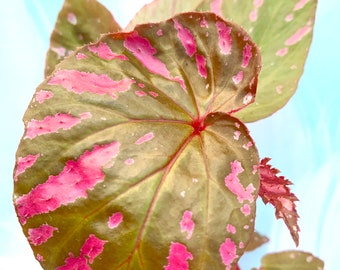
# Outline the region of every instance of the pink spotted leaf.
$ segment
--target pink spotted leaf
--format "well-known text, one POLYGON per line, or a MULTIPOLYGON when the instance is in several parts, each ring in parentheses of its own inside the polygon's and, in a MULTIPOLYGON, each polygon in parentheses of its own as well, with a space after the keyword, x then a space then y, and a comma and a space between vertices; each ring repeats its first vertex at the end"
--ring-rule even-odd
POLYGON ((275 207, 277 219, 283 219, 290 232, 291 235, 297 247, 299 243, 299 231, 298 220, 299 216, 297 212, 295 203, 298 199, 290 190, 288 186, 292 184, 289 180, 286 179, 282 176, 277 175, 281 172, 267 163, 271 160, 268 158, 263 158, 259 166, 260 176, 260 186, 259 195, 262 199, 265 204, 270 203, 275 207))
POLYGON ((235 23, 225 21, 212 13, 193 13, 178 15, 164 22, 136 26, 132 32, 103 34, 98 41, 85 45, 63 60, 39 87, 24 116, 25 132, 18 148, 15 172, 14 203, 19 220, 37 258, 44 269, 184 269, 233 269, 244 252, 254 229, 255 205, 259 189, 259 176, 252 168, 259 164, 258 152, 245 125, 230 114, 245 107, 254 100, 261 63, 259 50, 247 33, 235 23))
MULTIPOLYGON (((303 72, 305 63, 311 43, 316 12, 317 0, 288 0, 284 1, 266 0, 244 0, 240 5, 240 1, 230 0, 192 0, 188 1, 176 0, 155 0, 139 11, 127 27, 127 29, 132 29, 134 25, 146 22, 156 22, 167 18, 179 12, 192 11, 211 11, 227 19, 232 20, 242 26, 250 35, 261 49, 263 64, 263 69, 260 76, 256 101, 245 109, 236 113, 236 116, 245 122, 252 122, 269 116, 284 106, 295 92, 303 72)), ((245 55, 251 56, 251 51, 244 50, 245 55)), ((245 57, 245 66, 247 61, 245 57)))
MULTIPOLYGON (((79 47, 85 44, 96 41, 102 33, 115 32, 121 30, 121 29, 108 10, 96 0, 65 0, 64 4, 58 16, 53 33, 51 34, 50 47, 47 54, 45 69, 45 77, 51 74, 57 64, 79 47)), ((77 57, 83 57, 80 53, 77 57)))

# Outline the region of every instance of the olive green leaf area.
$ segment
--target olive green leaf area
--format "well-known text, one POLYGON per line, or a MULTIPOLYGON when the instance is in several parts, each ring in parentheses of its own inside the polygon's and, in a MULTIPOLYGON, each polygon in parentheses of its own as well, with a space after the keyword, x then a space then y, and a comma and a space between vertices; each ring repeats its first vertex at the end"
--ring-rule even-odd
POLYGON ((14 202, 18 217, 37 259, 45 269, 230 269, 235 267, 254 231, 255 206, 259 188, 258 152, 244 124, 230 115, 253 101, 261 63, 259 50, 244 30, 234 23, 224 21, 213 13, 185 13, 161 23, 137 26, 132 32, 103 35, 98 41, 80 48, 58 65, 56 69, 38 88, 24 117, 25 131, 17 152, 17 162, 14 174, 15 183, 14 202))
POLYGON ((121 29, 108 10, 96 0, 65 0, 64 4, 58 16, 57 21, 50 40, 50 47, 47 53, 45 68, 45 77, 51 74, 57 64, 79 47, 85 44, 96 41, 100 36, 100 34, 119 31, 121 29))
POLYGON ((261 270, 289 270, 293 269, 302 270, 320 270, 324 269, 324 264, 321 260, 310 253, 299 251, 285 251, 287 252, 272 253, 264 256, 261 261, 261 270))
POLYGON ((260 247, 268 242, 269 242, 269 238, 255 231, 254 232, 246 248, 246 251, 249 252, 254 250, 260 247))
POLYGON ((303 73, 305 63, 311 43, 316 11, 317 0, 297 0, 275 1, 253 0, 195 0, 191 1, 171 0, 156 0, 142 9, 130 23, 127 28, 130 29, 136 24, 144 22, 153 22, 165 19, 179 12, 192 10, 201 11, 212 11, 228 20, 231 20, 242 26, 251 36, 261 50, 263 69, 259 78, 259 82, 256 101, 245 109, 236 113, 235 116, 245 122, 252 122, 269 116, 284 106, 295 92, 298 86, 298 83, 303 73))

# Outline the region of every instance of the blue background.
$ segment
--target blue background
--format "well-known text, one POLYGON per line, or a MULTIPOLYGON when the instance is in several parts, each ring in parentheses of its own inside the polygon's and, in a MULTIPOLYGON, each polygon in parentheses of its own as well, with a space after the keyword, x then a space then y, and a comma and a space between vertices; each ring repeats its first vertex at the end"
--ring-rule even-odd
MULTIPOLYGON (((340 74, 338 66, 340 59, 340 47, 339 22, 340 0, 319 0, 313 41, 303 75, 300 81, 297 93, 283 109, 266 119, 248 125, 259 151, 261 157, 272 157, 271 164, 280 169, 283 175, 294 182, 293 191, 299 198, 298 209, 300 216, 300 249, 314 253, 325 261, 327 270, 339 269, 340 213, 340 187, 338 174, 340 165, 340 119, 339 114, 340 88, 339 84, 340 74)), ((12 172, 15 161, 15 151, 23 132, 23 125, 21 119, 32 97, 36 87, 43 79, 44 60, 49 43, 49 37, 62 4, 61 0, 48 1, 40 0, 14 0, 3 2, 0 11, 0 80, 1 84, 0 99, 1 146, 0 155, 0 269, 16 269, 37 270, 41 269, 22 233, 14 212, 11 200, 13 187, 12 172)), ((295 248, 288 231, 282 221, 276 221, 273 208, 258 201, 258 211, 257 230, 271 238, 270 243, 242 258, 243 270, 259 265, 260 258, 264 253, 295 248)), ((110 9, 119 23, 124 27, 132 17, 146 1, 127 0, 123 1, 107 0, 101 2, 110 9)))

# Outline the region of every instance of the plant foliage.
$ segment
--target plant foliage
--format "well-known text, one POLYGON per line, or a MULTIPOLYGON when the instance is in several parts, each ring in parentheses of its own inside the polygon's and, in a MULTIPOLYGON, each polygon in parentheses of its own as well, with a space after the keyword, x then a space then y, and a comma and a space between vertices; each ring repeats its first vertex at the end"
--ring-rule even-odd
POLYGON ((225 21, 211 13, 185 13, 161 23, 137 26, 133 32, 103 35, 97 42, 84 46, 60 63, 55 70, 38 88, 24 119, 26 129, 17 154, 15 193, 15 204, 18 216, 37 258, 45 269, 91 269, 177 269, 178 265, 195 269, 234 267, 243 253, 254 230, 255 205, 259 184, 259 175, 254 169, 259 162, 257 151, 245 125, 230 115, 253 101, 261 65, 259 51, 247 33, 236 24, 225 21))
POLYGON ((295 92, 300 78, 303 72, 304 66, 311 43, 317 3, 317 0, 287 0, 283 1, 245 0, 192 0, 188 1, 176 0, 155 0, 150 4, 141 9, 126 28, 130 29, 137 24, 147 22, 154 22, 165 19, 179 12, 189 11, 193 10, 200 11, 212 11, 219 15, 240 25, 247 31, 261 50, 263 68, 259 78, 259 82, 256 101, 245 109, 234 114, 244 122, 252 122, 269 116, 284 106, 295 92))
MULTIPOLYGON (((269 240, 254 230, 256 200, 259 194, 265 203, 275 205, 277 218, 283 218, 297 245, 299 230, 295 202, 297 198, 288 187, 291 183, 282 176, 276 176, 280 172, 268 164, 269 159, 259 160, 257 149, 243 121, 255 121, 271 114, 283 106, 294 92, 301 74, 311 40, 316 1, 244 1, 241 6, 238 1, 204 0, 183 1, 157 0, 142 9, 123 32, 108 10, 95 0, 65 0, 52 35, 45 68, 45 80, 38 87, 24 117, 25 131, 18 149, 14 174, 14 204, 20 223, 37 259, 44 269, 70 270, 75 269, 158 269, 175 270, 198 269, 239 269, 237 263, 244 252, 254 250, 269 240), (261 63, 260 48, 264 67, 260 76, 261 63)), ((315 269, 322 269, 323 263, 312 255, 297 250, 264 256, 261 269, 315 269)))

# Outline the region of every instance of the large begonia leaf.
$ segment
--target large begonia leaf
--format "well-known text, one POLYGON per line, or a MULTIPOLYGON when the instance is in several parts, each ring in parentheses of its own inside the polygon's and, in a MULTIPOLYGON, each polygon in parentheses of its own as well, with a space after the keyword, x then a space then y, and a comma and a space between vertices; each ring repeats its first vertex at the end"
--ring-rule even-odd
POLYGON ((115 32, 121 30, 120 26, 118 24, 114 19, 111 13, 102 5, 96 0, 65 0, 64 4, 58 16, 50 41, 50 47, 47 53, 45 68, 45 77, 51 74, 57 64, 79 47, 85 44, 96 41, 103 33, 115 32))
POLYGON ((14 174, 15 183, 14 202, 19 220, 37 258, 45 269, 224 269, 234 267, 245 249, 254 229, 255 206, 259 185, 259 176, 256 169, 259 162, 257 150, 244 124, 229 114, 244 107, 253 100, 261 64, 259 50, 244 30, 234 23, 227 22, 212 13, 185 13, 161 23, 137 26, 133 32, 103 35, 97 42, 83 47, 60 63, 52 74, 38 87, 24 118, 25 132, 17 152, 17 162, 14 174))
POLYGON ((127 27, 129 29, 138 23, 145 22, 154 22, 165 19, 179 12, 192 10, 203 11, 212 11, 229 20, 232 20, 246 29, 261 50, 263 65, 263 70, 260 75, 256 101, 245 109, 236 113, 236 116, 245 122, 252 122, 266 117, 272 114, 284 106, 295 92, 297 88, 299 80, 304 70, 304 66, 312 39, 313 30, 317 0, 287 0, 283 1, 245 0, 195 0, 191 1, 173 0, 155 0, 150 4, 141 9, 127 27))
POLYGON ((261 270, 293 270, 291 269, 298 270, 324 270, 324 262, 310 253, 301 251, 292 251, 288 251, 268 254, 264 256, 261 260, 261 270))

